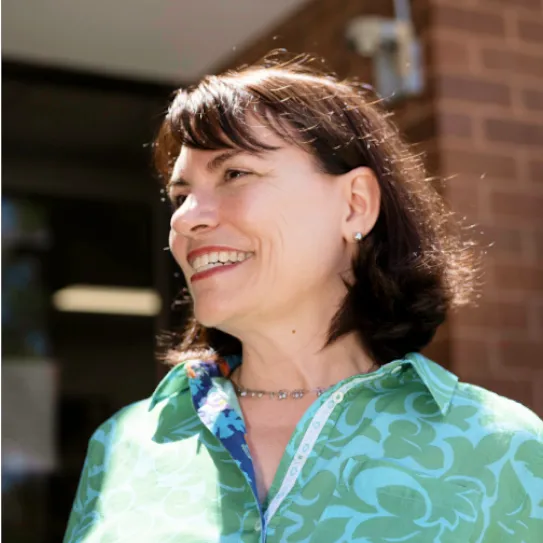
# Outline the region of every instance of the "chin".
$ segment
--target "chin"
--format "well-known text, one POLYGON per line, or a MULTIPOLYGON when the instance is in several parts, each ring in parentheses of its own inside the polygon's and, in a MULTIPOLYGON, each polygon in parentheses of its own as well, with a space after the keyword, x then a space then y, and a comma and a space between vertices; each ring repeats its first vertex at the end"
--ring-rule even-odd
POLYGON ((205 297, 200 297, 196 300, 194 300, 194 315, 197 321, 205 327, 208 328, 221 328, 222 324, 231 320, 236 312, 231 301, 226 301, 223 303, 215 298, 210 300, 206 300, 205 297))

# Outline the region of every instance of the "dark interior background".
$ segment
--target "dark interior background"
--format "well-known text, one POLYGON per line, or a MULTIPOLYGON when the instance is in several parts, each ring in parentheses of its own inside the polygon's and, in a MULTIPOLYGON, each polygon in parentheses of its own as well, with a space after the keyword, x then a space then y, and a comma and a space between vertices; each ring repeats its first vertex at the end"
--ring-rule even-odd
MULTIPOLYGON (((157 360, 157 335, 173 326, 169 309, 178 284, 171 258, 166 250, 169 208, 161 199, 160 186, 152 171, 149 146, 174 87, 9 62, 3 62, 3 144, 3 217, 24 217, 26 231, 12 233, 3 225, 3 318, 3 371, 10 364, 48 363, 53 369, 52 442, 54 460, 52 466, 28 471, 13 468, 4 447, 2 464, 3 536, 6 543, 58 543, 62 538, 91 433, 117 409, 150 395, 166 369, 157 360), (57 289, 75 284, 152 288, 159 292, 163 300, 162 312, 155 317, 62 313, 54 309, 50 298, 57 289)), ((4 403, 4 424, 20 420, 19 406, 4 403)))

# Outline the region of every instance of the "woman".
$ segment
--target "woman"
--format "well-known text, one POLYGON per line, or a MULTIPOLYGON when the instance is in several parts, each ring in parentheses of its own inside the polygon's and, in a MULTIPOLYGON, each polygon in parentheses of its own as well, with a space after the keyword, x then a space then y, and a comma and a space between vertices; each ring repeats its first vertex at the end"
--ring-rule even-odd
POLYGON ((407 149, 382 111, 355 85, 314 71, 296 61, 245 68, 216 77, 207 77, 195 87, 177 92, 155 143, 157 165, 174 206, 169 247, 185 276, 193 302, 194 317, 170 359, 174 366, 149 399, 126 408, 102 425, 93 435, 64 542, 351 542, 530 542, 543 541, 543 422, 528 409, 483 389, 459 382, 456 376, 420 354, 450 309, 466 302, 473 289, 475 272, 470 246, 461 241, 450 215, 425 176, 420 160, 407 149))

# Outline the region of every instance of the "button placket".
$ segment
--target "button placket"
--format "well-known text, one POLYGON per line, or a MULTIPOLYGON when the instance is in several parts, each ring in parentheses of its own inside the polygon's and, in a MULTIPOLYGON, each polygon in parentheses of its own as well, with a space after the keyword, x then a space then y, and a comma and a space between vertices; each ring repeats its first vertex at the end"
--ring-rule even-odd
POLYGON ((356 378, 342 386, 340 390, 336 390, 319 408, 315 414, 313 419, 309 425, 295 454, 278 491, 269 505, 264 518, 267 527, 272 525, 275 519, 274 516, 285 500, 296 483, 305 464, 318 440, 319 436, 323 430, 336 407, 344 401, 346 395, 350 390, 364 382, 374 380, 380 376, 376 374, 370 374, 356 378))

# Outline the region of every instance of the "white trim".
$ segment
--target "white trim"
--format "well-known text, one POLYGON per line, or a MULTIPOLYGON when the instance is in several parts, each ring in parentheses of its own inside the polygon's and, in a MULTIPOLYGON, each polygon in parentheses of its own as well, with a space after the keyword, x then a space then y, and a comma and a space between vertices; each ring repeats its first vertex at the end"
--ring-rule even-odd
POLYGON ((382 377, 382 373, 376 372, 375 374, 367 375, 356 378, 342 386, 332 393, 318 409, 305 434, 294 456, 278 491, 272 500, 264 515, 265 522, 264 524, 266 528, 283 501, 293 488, 301 471, 315 444, 321 432, 336 406, 340 404, 347 392, 360 383, 382 377))

